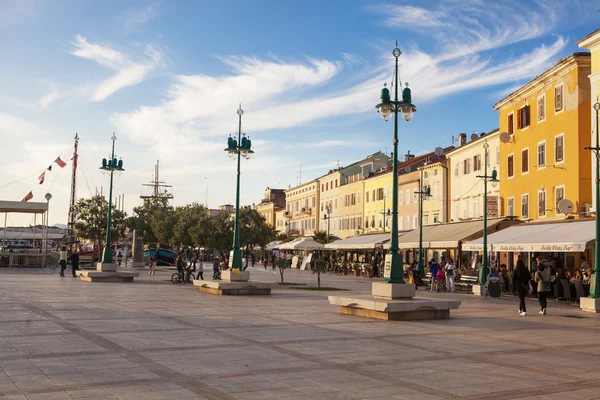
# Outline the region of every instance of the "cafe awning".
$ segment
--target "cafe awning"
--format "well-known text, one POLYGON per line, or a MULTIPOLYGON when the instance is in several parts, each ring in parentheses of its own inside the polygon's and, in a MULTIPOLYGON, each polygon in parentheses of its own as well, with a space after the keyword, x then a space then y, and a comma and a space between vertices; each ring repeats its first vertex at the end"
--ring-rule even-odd
POLYGON ((388 243, 391 239, 391 233, 386 233, 384 234, 372 234, 355 236, 333 242, 325 245, 326 249, 345 250, 371 250, 382 247, 383 245, 388 243))
MULTIPOLYGON (((496 252, 582 252, 595 241, 595 221, 571 221, 544 223, 532 223, 515 225, 501 231, 488 235, 488 248, 496 252)), ((481 251, 483 247, 483 237, 463 245, 463 250, 472 251, 481 251)))
POLYGON ((301 237, 289 242, 280 245, 279 248, 281 250, 317 250, 324 249, 324 245, 315 241, 312 237, 301 237))
POLYGON ((34 213, 41 214, 46 212, 48 208, 48 202, 33 202, 11 201, 0 201, 0 213, 34 213))
MULTIPOLYGON (((423 248, 436 249, 442 249, 457 248, 462 243, 466 241, 472 240, 483 234, 483 219, 430 225, 423 226, 423 248)), ((410 249, 419 247, 419 228, 412 230, 399 238, 399 249, 410 249)), ((502 228, 503 223, 511 223, 507 218, 488 218, 487 222, 488 234, 502 228)))

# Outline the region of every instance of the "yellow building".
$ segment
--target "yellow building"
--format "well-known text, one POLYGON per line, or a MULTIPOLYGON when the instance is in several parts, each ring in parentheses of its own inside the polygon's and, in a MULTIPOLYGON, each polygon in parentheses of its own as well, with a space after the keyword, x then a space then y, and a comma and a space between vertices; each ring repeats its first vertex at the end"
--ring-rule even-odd
POLYGON ((286 212, 283 214, 288 217, 289 229, 288 231, 290 235, 311 236, 315 234, 319 227, 319 207, 316 205, 319 204, 319 181, 315 179, 308 182, 301 184, 289 189, 285 190, 286 198, 286 212))
POLYGON ((363 222, 363 208, 364 202, 363 198, 364 192, 364 180, 358 180, 339 187, 339 228, 336 235, 341 238, 345 238, 359 234, 362 232, 363 222))
POLYGON ((362 225, 362 232, 384 232, 384 230, 389 232, 391 228, 390 223, 391 221, 387 214, 387 210, 392 208, 392 199, 391 190, 393 178, 392 169, 389 168, 373 175, 364 180, 363 216, 364 220, 364 225, 362 225), (386 218, 384 222, 384 214, 386 218))
POLYGON ((285 207, 285 194, 283 189, 272 189, 268 187, 265 190, 263 199, 256 207, 258 213, 265 218, 265 221, 271 226, 275 228, 276 226, 276 219, 275 212, 285 207))
POLYGON ((443 156, 437 161, 429 163, 419 168, 419 171, 422 171, 423 182, 424 186, 429 187, 431 196, 423 200, 423 225, 427 225, 448 222, 449 199, 448 170, 448 160, 443 156))
POLYGON ((506 215, 514 215, 526 220, 547 220, 553 218, 566 218, 556 209, 560 199, 570 199, 574 205, 573 214, 580 215, 588 211, 591 206, 591 154, 583 148, 590 145, 590 85, 588 77, 590 73, 590 53, 576 53, 563 60, 527 84, 494 105, 499 112, 499 122, 500 132, 508 132, 510 140, 500 145, 500 196, 506 215))
MULTIPOLYGON (((600 29, 599 29, 577 42, 580 48, 588 48, 591 52, 591 69, 589 77, 590 82, 591 96, 590 108, 591 114, 591 127, 595 128, 596 111, 591 107, 600 99, 600 29)), ((595 182, 595 159, 591 159, 591 163, 592 177, 595 182)), ((590 142, 592 146, 597 146, 596 141, 595 129, 590 142)), ((595 196, 591 196, 593 197, 594 210, 596 208, 595 204, 595 196)))

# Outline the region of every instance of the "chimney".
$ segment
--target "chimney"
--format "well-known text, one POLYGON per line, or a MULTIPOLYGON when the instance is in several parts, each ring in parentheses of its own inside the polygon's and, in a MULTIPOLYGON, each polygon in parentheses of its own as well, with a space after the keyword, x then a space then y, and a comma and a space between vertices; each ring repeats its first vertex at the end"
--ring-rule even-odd
POLYGON ((460 133, 459 136, 459 146, 461 146, 465 145, 467 141, 467 137, 466 133, 460 133))
POLYGON ((412 160, 415 156, 416 155, 410 154, 410 150, 409 149, 406 155, 405 153, 404 160, 405 162, 408 161, 412 160))

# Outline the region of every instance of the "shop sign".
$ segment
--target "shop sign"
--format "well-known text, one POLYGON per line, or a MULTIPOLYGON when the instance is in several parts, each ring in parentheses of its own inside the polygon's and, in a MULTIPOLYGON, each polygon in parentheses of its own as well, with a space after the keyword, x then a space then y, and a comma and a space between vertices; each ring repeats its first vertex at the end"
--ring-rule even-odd
POLYGON ((488 196, 487 199, 487 216, 490 217, 498 217, 499 215, 499 207, 498 196, 488 196))
POLYGON ((392 254, 387 254, 385 255, 384 272, 384 278, 389 278, 391 277, 392 261, 392 254))

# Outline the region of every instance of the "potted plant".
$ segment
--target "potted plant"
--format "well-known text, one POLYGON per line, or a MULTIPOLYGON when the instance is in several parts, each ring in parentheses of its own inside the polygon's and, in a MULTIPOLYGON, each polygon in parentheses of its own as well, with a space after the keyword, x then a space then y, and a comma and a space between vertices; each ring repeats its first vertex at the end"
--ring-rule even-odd
POLYGON ((361 265, 359 263, 355 263, 353 266, 355 276, 357 276, 357 277, 361 275, 361 265))
POLYGON ((365 269, 368 278, 373 278, 374 274, 373 268, 368 264, 365 264, 365 269))
POLYGON ((348 262, 345 260, 344 260, 341 267, 343 275, 348 275, 348 270, 349 270, 348 266, 348 262))

